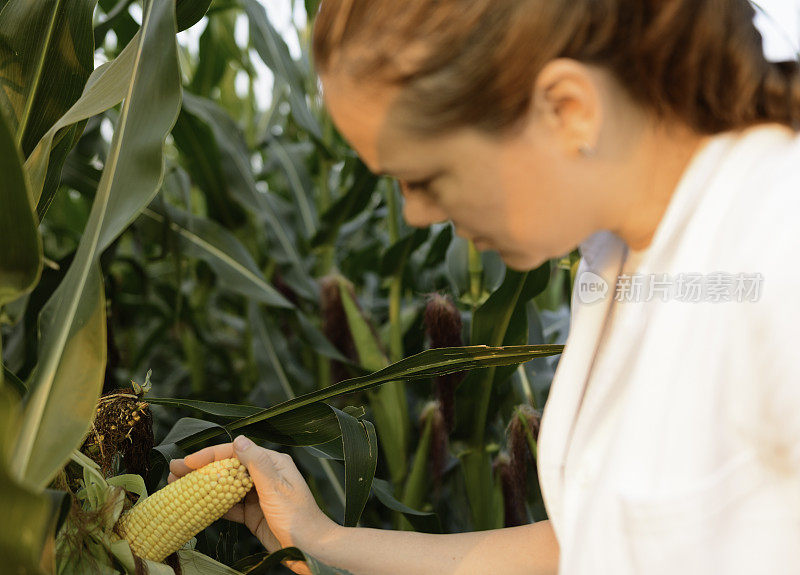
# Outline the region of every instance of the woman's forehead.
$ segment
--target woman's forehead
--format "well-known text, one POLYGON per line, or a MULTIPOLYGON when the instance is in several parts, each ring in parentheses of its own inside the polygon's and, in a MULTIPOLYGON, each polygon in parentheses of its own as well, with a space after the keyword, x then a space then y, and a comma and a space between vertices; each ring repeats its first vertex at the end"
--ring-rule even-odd
MULTIPOLYGON (((424 169, 433 155, 440 155, 442 147, 403 128, 405 115, 413 112, 403 105, 399 97, 400 88, 374 83, 358 83, 346 74, 327 74, 322 76, 325 104, 334 122, 342 135, 358 153, 362 160, 373 172, 408 178, 424 169)), ((441 145, 445 138, 438 138, 441 145)))
POLYGON ((329 73, 322 76, 324 100, 329 113, 343 137, 350 143, 370 169, 380 170, 379 141, 389 114, 391 103, 394 98, 391 88, 378 85, 370 86, 356 82, 346 74, 329 73))

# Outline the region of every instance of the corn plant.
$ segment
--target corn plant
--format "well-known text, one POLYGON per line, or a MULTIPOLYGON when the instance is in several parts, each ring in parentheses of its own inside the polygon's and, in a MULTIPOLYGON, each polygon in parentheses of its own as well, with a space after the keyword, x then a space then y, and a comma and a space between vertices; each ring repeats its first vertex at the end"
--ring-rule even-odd
MULTIPOLYGON (((345 524, 444 532, 501 527, 546 518, 534 474, 538 420, 567 330, 573 254, 527 273, 507 271, 495 254, 480 254, 445 223, 417 231, 402 222, 398 186, 369 172, 337 132, 323 108, 307 50, 316 1, 295 4, 290 26, 279 34, 263 4, 255 0, 0 0, 0 339, 0 496, 7 519, 0 527, 0 552, 10 573, 85 573, 93 565, 111 572, 135 573, 143 560, 153 574, 174 571, 139 549, 120 518, 157 504, 168 460, 241 432, 295 457, 324 511, 345 524), (274 78, 271 94, 258 94, 258 76, 267 68, 274 78), (197 41, 177 32, 190 28, 197 41)), ((242 529, 219 521, 166 561, 186 572, 268 572, 286 558, 305 558, 314 573, 335 572, 294 548, 267 556, 242 529)))

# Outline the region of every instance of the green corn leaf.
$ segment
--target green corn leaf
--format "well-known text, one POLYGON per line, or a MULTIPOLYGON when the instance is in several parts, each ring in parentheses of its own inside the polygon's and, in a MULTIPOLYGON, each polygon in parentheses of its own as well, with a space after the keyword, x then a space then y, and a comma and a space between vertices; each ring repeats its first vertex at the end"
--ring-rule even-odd
POLYGON ((181 549, 177 553, 183 575, 241 575, 241 572, 219 562, 197 551, 188 549, 181 549))
MULTIPOLYGON (((409 427, 407 399, 403 382, 398 381, 383 386, 371 395, 370 400, 381 441, 393 481, 398 485, 406 475, 406 456, 410 431, 409 427)), ((344 282, 340 281, 339 286, 340 296, 347 318, 349 330, 351 334, 362 366, 370 371, 377 371, 387 366, 389 362, 379 343, 379 339, 351 296, 350 292, 344 282)))
MULTIPOLYGON (((100 66, 91 73, 85 83, 81 82, 82 91, 79 98, 56 120, 50 124, 27 157, 25 167, 29 178, 32 198, 37 205, 37 212, 41 220, 53 199, 55 187, 45 189, 46 179, 50 182, 52 171, 48 166, 56 166, 59 172, 61 164, 51 160, 51 155, 63 152, 65 157, 71 146, 64 149, 59 148, 60 144, 53 148, 60 130, 86 120, 107 110, 118 104, 127 96, 132 80, 140 68, 141 47, 141 32, 138 32, 115 59, 100 66)), ((180 26, 187 27, 197 22, 208 8, 211 0, 179 0, 177 18, 180 26)), ((61 175, 57 173, 54 182, 58 183, 61 175)), ((25 4, 28 0, 17 0, 25 4)))
POLYGON ((11 475, 9 456, 19 429, 21 415, 20 400, 7 388, 0 386, 0 504, 3 510, 3 520, 0 524, 0 556, 3 560, 3 571, 9 573, 37 573, 45 542, 49 534, 54 508, 52 499, 48 494, 37 493, 19 484, 11 475))
MULTIPOLYGON (((99 184, 100 179, 102 175, 102 170, 93 165, 91 157, 84 156, 76 154, 70 154, 65 161, 61 174, 61 183, 79 192, 86 198, 91 198, 94 194, 99 184)), ((76 224, 75 234, 79 237, 85 218, 79 220, 74 218, 80 222, 80 227, 76 224)), ((58 197, 54 196, 53 202, 58 202, 58 197)), ((65 210, 62 206, 60 210, 65 210)))
POLYGON ((150 208, 144 210, 142 214, 155 221, 167 225, 169 230, 174 233, 187 254, 204 261, 214 270, 221 287, 250 299, 273 307, 290 308, 295 307, 266 281, 251 255, 235 236, 214 221, 195 216, 172 206, 167 206, 166 217, 150 208))
POLYGON ((3 63, 0 73, 0 106, 11 120, 17 143, 24 152, 29 153, 44 134, 78 98, 93 68, 93 41, 91 19, 96 0, 10 0, 0 14, 0 59, 3 63))
MULTIPOLYGON (((42 247, 32 203, 22 167, 22 159, 11 132, 5 122, 4 115, 0 112, 0 172, 4 180, 0 188, 0 256, 0 307, 30 290, 37 283, 42 267, 42 247)), ((0 374, 0 385, 2 382, 2 374, 0 374)))
POLYGON ((196 410, 206 414, 226 419, 237 419, 255 414, 263 409, 255 406, 236 404, 229 404, 198 400, 169 398, 147 397, 146 401, 152 404, 168 406, 196 410))
MULTIPOLYGON (((0 108, 10 120, 19 147, 26 157, 30 154, 39 140, 49 129, 77 100, 94 66, 93 56, 94 46, 92 26, 92 14, 97 0, 10 0, 0 14, 0 108)), ((49 176, 45 184, 47 197, 51 197, 58 185, 58 174, 67 154, 77 140, 83 127, 74 126, 59 134, 57 144, 49 158, 49 176)))
MULTIPOLYGON (((481 306, 474 314, 471 329, 471 343, 498 346, 520 345, 528 342, 528 334, 527 303, 546 289, 550 274, 550 263, 547 262, 536 270, 529 272, 520 272, 508 270, 504 281, 481 306)), ((472 433, 472 445, 483 445, 483 437, 491 395, 495 385, 508 378, 516 367, 498 368, 470 374, 463 380, 459 388, 459 402, 462 407, 459 411, 465 414, 462 423, 466 433, 472 433)))
POLYGON ((297 239, 293 231, 279 216, 278 210, 268 194, 263 194, 257 190, 250 164, 248 148, 240 129, 226 111, 211 101, 189 93, 184 93, 183 111, 191 115, 210 129, 218 152, 219 166, 209 165, 204 169, 225 185, 226 191, 265 225, 271 235, 275 236, 281 256, 292 266, 297 280, 296 285, 306 297, 315 298, 317 288, 307 272, 297 249, 297 239))
MULTIPOLYGON (((174 570, 165 564, 143 559, 144 569, 138 569, 129 545, 126 540, 119 540, 107 546, 95 545, 94 550, 90 544, 89 548, 94 556, 103 558, 104 561, 109 553, 113 556, 115 567, 101 572, 105 575, 118 574, 120 567, 125 575, 135 575, 143 571, 150 575, 174 575, 174 570)), ((62 572, 58 575, 83 575, 86 571, 86 554, 82 554, 74 558, 78 560, 65 569, 60 566, 62 572)))
POLYGON ((390 246, 381 257, 381 263, 380 272, 383 277, 389 277, 401 272, 407 268, 407 263, 409 256, 427 240, 430 234, 430 228, 417 229, 409 233, 390 246))
POLYGON ((417 447, 408 477, 403 489, 403 502, 412 508, 417 508, 423 504, 431 485, 429 470, 431 446, 433 438, 433 429, 434 417, 430 415, 425 419, 422 432, 417 447))
POLYGON ((177 0, 176 7, 176 23, 178 32, 185 30, 189 28, 201 20, 208 10, 213 0, 177 0))
POLYGON ((343 448, 345 471, 345 483, 346 501, 344 521, 344 526, 356 526, 360 516, 368 500, 377 464, 378 451, 377 438, 374 427, 369 421, 360 421, 344 412, 333 408, 340 426, 343 448))
MULTIPOLYGON (((105 36, 109 30, 114 29, 118 40, 121 44, 127 44, 134 37, 138 30, 138 26, 128 11, 134 0, 101 0, 97 3, 105 13, 105 17, 94 27, 95 44, 101 47, 105 36)), ((177 0, 176 11, 177 30, 180 32, 195 25, 209 10, 212 0, 177 0)))
POLYGON ((143 479, 140 475, 130 474, 122 474, 110 478, 106 481, 109 485, 121 487, 130 492, 135 494, 143 499, 149 496, 143 479))
MULTIPOLYGON (((216 423, 199 419, 185 417, 178 420, 161 443, 155 446, 154 450, 163 456, 164 462, 168 462, 173 459, 184 457, 185 453, 179 444, 186 438, 211 431, 218 435, 223 435, 226 431, 222 426, 216 423)), ((180 403, 172 403, 162 402, 166 405, 180 405, 180 403)), ((159 402, 149 398, 150 403, 159 404, 159 402)))
POLYGON ((99 0, 98 7, 105 14, 97 23, 94 28, 94 35, 97 46, 103 46, 106 34, 113 28, 118 42, 125 44, 130 41, 138 30, 138 26, 133 19, 128 10, 134 0, 99 0), (123 26, 127 29, 131 30, 127 37, 120 30, 123 26))
POLYGON ((429 512, 423 512, 416 509, 412 508, 396 499, 392 493, 390 484, 386 481, 379 479, 374 479, 373 482, 372 492, 381 503, 391 510, 401 513, 405 519, 409 522, 416 531, 428 533, 442 533, 442 528, 439 518, 435 513, 429 512))
POLYGON ((313 199, 314 190, 310 175, 301 158, 289 153, 287 147, 276 139, 268 143, 267 152, 272 158, 276 158, 284 173, 294 198, 305 237, 310 238, 315 234, 318 226, 318 216, 315 209, 313 199))
POLYGON ((245 558, 237 563, 236 567, 242 570, 246 570, 247 575, 268 575, 274 572, 274 568, 280 565, 283 560, 294 560, 305 561, 312 575, 352 575, 351 572, 341 569, 328 566, 318 560, 312 556, 295 547, 289 547, 274 552, 271 554, 263 553, 245 558))
MULTIPOLYGON (((287 446, 303 446, 324 444, 338 439, 341 435, 339 423, 330 406, 320 402, 255 424, 247 428, 247 433, 255 438, 287 446)), ((193 400, 166 398, 147 398, 152 404, 193 409, 225 419, 235 419, 234 414, 243 414, 254 415, 264 410, 249 406, 213 403, 193 400)), ((165 449, 172 444, 179 449, 195 444, 188 441, 199 432, 214 428, 218 429, 220 434, 225 433, 224 426, 211 422, 189 418, 182 418, 159 446, 165 449)), ((346 407, 343 411, 353 417, 359 419, 365 415, 362 407, 346 407)), ((243 415, 238 415, 239 420, 243 415)))
POLYGON ((356 216, 369 204, 369 200, 375 191, 379 179, 372 174, 362 162, 357 160, 353 170, 354 181, 345 194, 341 197, 322 215, 319 229, 310 242, 313 247, 317 248, 327 245, 332 245, 342 225, 356 216))
POLYGON ((390 363, 380 345, 379 341, 370 324, 362 313, 347 287, 345 280, 339 280, 339 289, 341 300, 346 314, 349 327, 359 359, 359 363, 366 369, 370 371, 377 371, 386 367, 390 363))
MULTIPOLYGON (((458 390, 458 416, 460 433, 468 436, 469 449, 462 455, 462 463, 472 514, 473 524, 476 529, 500 528, 502 519, 502 506, 497 499, 499 494, 493 485, 490 459, 484 447, 485 430, 491 407, 492 394, 498 384, 508 378, 513 370, 503 366, 497 366, 489 369, 470 373, 461 384, 458 390)), ((475 313, 473 318, 471 339, 472 343, 483 342, 493 345, 513 345, 528 341, 527 303, 546 288, 550 275, 550 264, 548 262, 532 272, 519 272, 508 270, 504 282, 475 313)))
POLYGON ((358 367, 341 354, 317 327, 311 321, 307 316, 298 310, 296 313, 300 335, 308 345, 309 345, 318 353, 323 356, 340 362, 346 365, 352 369, 358 369, 358 367))
POLYGON ((286 343, 282 333, 278 330, 271 318, 265 317, 254 302, 249 302, 248 307, 248 321, 253 334, 253 354, 258 367, 262 389, 268 394, 277 392, 277 387, 273 383, 276 379, 282 391, 281 398, 291 398, 295 396, 295 392, 284 367, 284 362, 289 361, 286 350, 286 343), (280 353, 277 346, 281 346, 280 353))
POLYGON ((252 415, 225 425, 223 430, 205 430, 184 438, 181 443, 183 448, 191 447, 214 438, 226 432, 231 435, 235 432, 240 433, 248 433, 250 427, 283 414, 291 413, 301 408, 336 397, 375 388, 388 382, 399 380, 416 380, 474 369, 497 366, 516 365, 538 357, 543 357, 560 354, 564 346, 554 345, 545 345, 533 346, 527 345, 496 348, 481 346, 444 348, 431 349, 406 358, 372 374, 342 381, 320 390, 315 391, 275 405, 252 415))
POLYGON ((59 130, 99 114, 121 102, 126 95, 130 85, 139 52, 141 38, 138 34, 114 60, 98 67, 90 76, 84 88, 82 95, 64 115, 50 127, 27 158, 25 166, 30 181, 32 198, 39 206, 38 211, 41 217, 53 198, 42 198, 44 184, 54 139, 59 130))
POLYGON ((453 226, 449 223, 443 225, 440 231, 436 234, 431 243, 425 258, 424 266, 429 267, 441 264, 445 261, 447 251, 451 244, 453 237, 453 226))
POLYGON ((215 87, 219 85, 230 62, 242 61, 242 51, 236 43, 234 34, 236 14, 232 11, 210 15, 205 29, 200 37, 198 44, 198 56, 197 65, 190 86, 192 92, 198 94, 209 94, 215 87))
MULTIPOLYGON (((226 177, 224 162, 228 160, 222 156, 211 128, 199 118, 188 111, 191 104, 187 104, 187 97, 185 92, 184 103, 172 133, 177 148, 181 151, 183 164, 193 184, 203 192, 208 216, 223 224, 227 228, 236 229, 244 224, 245 212, 233 193, 236 181, 226 177)), ((252 201, 251 205, 255 205, 258 201, 252 201)))
MULTIPOLYGON (((175 121, 180 103, 180 79, 177 60, 175 10, 174 3, 155 0, 147 4, 139 43, 131 53, 133 74, 120 76, 127 79, 122 108, 88 223, 73 261, 64 279, 40 315, 41 334, 39 363, 34 377, 14 460, 16 475, 40 488, 44 487, 79 445, 88 429, 102 385, 106 360, 105 303, 98 259, 105 249, 150 202, 160 186, 163 175, 163 148, 166 137, 175 121)), ((85 102, 116 91, 118 87, 107 85, 119 81, 120 77, 101 74, 89 82, 98 92, 88 89, 73 108, 90 105, 85 102)))
POLYGON ((20 379, 4 365, 2 367, 3 377, 0 377, 0 387, 6 384, 18 394, 20 398, 24 397, 27 392, 27 387, 24 382, 20 379))
MULTIPOLYGON (((333 440, 333 441, 313 446, 304 446, 301 448, 313 456, 322 459, 343 461, 344 457, 343 449, 341 441, 333 440)), ((345 411, 349 410, 345 407, 345 411)))

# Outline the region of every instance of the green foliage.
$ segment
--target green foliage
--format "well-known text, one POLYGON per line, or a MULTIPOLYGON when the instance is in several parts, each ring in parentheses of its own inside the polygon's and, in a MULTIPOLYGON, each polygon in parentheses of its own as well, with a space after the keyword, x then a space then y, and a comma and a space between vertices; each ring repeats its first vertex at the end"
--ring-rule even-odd
POLYGON ((135 50, 134 67, 87 225, 68 273, 42 312, 40 323, 41 339, 38 368, 34 377, 14 461, 18 476, 39 488, 46 486, 86 435, 102 388, 106 359, 106 305, 99 263, 100 255, 150 201, 159 188, 163 170, 162 150, 166 136, 174 123, 180 100, 177 57, 175 46, 175 11, 171 4, 154 2, 148 5, 139 42, 135 50), (158 68, 143 65, 159 59, 158 68), (72 407, 64 413, 64 405, 72 407))
MULTIPOLYGON (((10 0, 3 9, 0 31, 0 57, 4 70, 0 78, 0 108, 9 119, 18 145, 27 157, 45 133, 79 97, 93 67, 92 13, 97 0, 10 0)), ((47 204, 59 185, 57 175, 82 127, 74 126, 60 133, 49 159, 49 178, 43 182, 47 204)), ((38 190, 34 197, 39 200, 38 190)))
MULTIPOLYGON (((310 64, 308 29, 292 24, 280 34, 263 2, 210 0, 0 0, 0 244, 0 499, 9 519, 0 530, 0 549, 12 573, 80 572, 84 564, 73 559, 56 565, 54 538, 60 526, 62 551, 69 525, 60 514, 65 501, 64 466, 78 467, 93 499, 80 499, 91 508, 110 501, 116 485, 152 490, 165 480, 167 460, 241 432, 294 455, 322 507, 345 524, 449 532, 502 526, 501 491, 492 474, 492 458, 506 447, 505 428, 519 404, 542 406, 567 332, 570 269, 549 264, 528 273, 508 272, 495 254, 479 254, 444 223, 427 230, 411 230, 400 220, 400 193, 390 182, 372 175, 336 131, 324 108, 310 64), (99 395, 143 381, 147 370, 153 370, 151 398, 157 440, 149 477, 103 478, 77 451, 90 431, 99 395), (430 292, 450 294, 463 317, 467 347, 431 349, 422 315, 430 292), (469 371, 456 393, 456 428, 449 434, 431 422, 434 377, 469 371), (338 307, 328 305, 320 279, 338 277, 338 307), (267 67, 275 77, 271 94, 259 93, 259 71, 267 67)), ((184 572, 274 572, 282 557, 305 557, 295 548, 268 557, 240 528, 214 525, 180 554, 184 572)), ((123 573, 134 572, 133 559, 125 542, 104 543, 101 537, 91 547, 123 573)), ((538 488, 533 484, 526 510, 532 521, 545 518, 538 488)), ((306 557, 313 573, 339 572, 306 557)), ((311 20, 319 2, 296 3, 311 20)))
MULTIPOLYGON (((40 239, 36 229, 37 223, 24 173, 22 167, 21 155, 12 134, 5 121, 3 114, 0 114, 0 173, 4 174, 4 181, 0 189, 0 204, 3 208, 0 212, 0 307, 12 301, 33 287, 38 279, 42 265, 42 248, 40 239)), ((0 375, 0 385, 4 376, 0 375)))
POLYGON ((4 568, 9 573, 37 573, 42 560, 42 555, 51 522, 51 502, 45 494, 39 493, 19 483, 10 473, 10 449, 19 432, 19 421, 22 415, 19 400, 10 389, 0 386, 0 504, 4 508, 5 519, 0 526, 0 554, 3 558, 4 568))

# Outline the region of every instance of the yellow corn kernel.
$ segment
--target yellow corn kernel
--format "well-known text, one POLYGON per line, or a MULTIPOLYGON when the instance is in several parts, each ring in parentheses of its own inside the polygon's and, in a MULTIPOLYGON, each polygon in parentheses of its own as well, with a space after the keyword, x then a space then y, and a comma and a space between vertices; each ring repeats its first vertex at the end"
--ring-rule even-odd
POLYGON ((114 529, 120 537, 127 540, 133 552, 140 557, 155 561, 160 561, 184 546, 191 538, 217 520, 245 496, 252 486, 252 481, 245 467, 235 457, 212 463, 190 473, 151 495, 122 515, 114 529))

